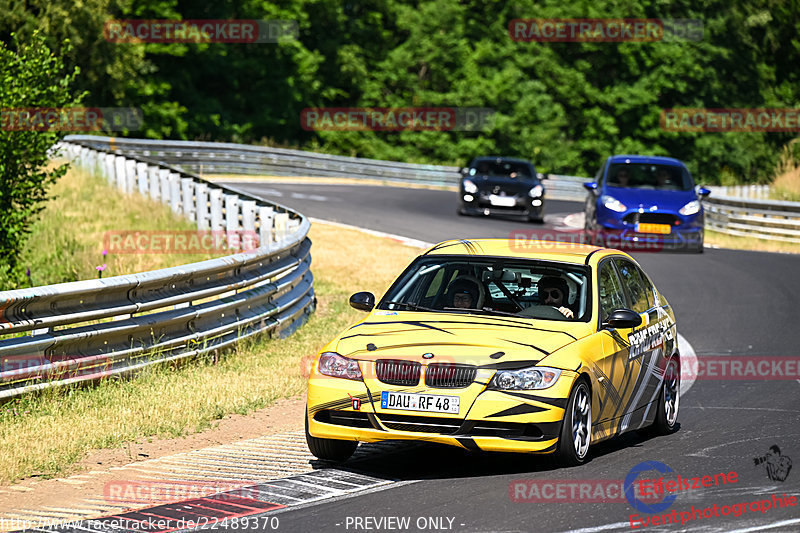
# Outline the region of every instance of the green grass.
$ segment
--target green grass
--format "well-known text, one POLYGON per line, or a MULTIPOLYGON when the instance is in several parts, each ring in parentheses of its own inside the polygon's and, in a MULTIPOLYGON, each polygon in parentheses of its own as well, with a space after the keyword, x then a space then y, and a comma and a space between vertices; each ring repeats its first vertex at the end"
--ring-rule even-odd
MULTIPOLYGON (((103 255, 105 232, 166 230, 173 231, 190 231, 195 229, 193 223, 175 214, 165 205, 140 195, 122 193, 102 179, 78 170, 72 169, 49 190, 50 199, 33 225, 20 261, 22 269, 30 268, 30 280, 34 286, 98 278, 96 267, 106 263, 105 277, 140 272, 204 260, 216 256, 212 253, 192 254, 142 253, 138 254, 124 253, 103 255)), ((0 278, 0 291, 16 288, 9 279, 0 278)))
POLYGON ((365 316, 347 305, 348 296, 359 289, 382 293, 393 279, 419 251, 389 240, 362 234, 356 231, 315 224, 311 230, 314 277, 318 306, 308 323, 287 339, 255 339, 241 344, 214 363, 209 357, 184 364, 162 364, 151 367, 132 380, 107 379, 95 385, 52 389, 17 399, 0 407, 0 482, 6 483, 31 476, 50 477, 65 475, 91 450, 103 448, 123 448, 129 443, 148 438, 174 438, 204 430, 228 414, 245 414, 270 405, 278 399, 294 396, 306 390, 307 364, 328 341, 348 325, 365 316))

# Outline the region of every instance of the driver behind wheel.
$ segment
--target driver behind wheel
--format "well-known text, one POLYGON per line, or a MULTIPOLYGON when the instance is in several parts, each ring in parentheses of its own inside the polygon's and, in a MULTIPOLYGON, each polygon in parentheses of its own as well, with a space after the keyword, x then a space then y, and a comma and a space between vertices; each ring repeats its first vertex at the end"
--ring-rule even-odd
POLYGON ((451 299, 450 303, 452 308, 460 308, 471 309, 479 301, 479 288, 474 280, 462 278, 457 278, 449 287, 449 292, 451 299))
POLYGON ((567 318, 574 318, 574 312, 567 307, 567 298, 569 293, 569 289, 566 281, 561 278, 554 276, 543 276, 538 283, 538 292, 540 303, 544 305, 548 305, 556 308, 567 318))

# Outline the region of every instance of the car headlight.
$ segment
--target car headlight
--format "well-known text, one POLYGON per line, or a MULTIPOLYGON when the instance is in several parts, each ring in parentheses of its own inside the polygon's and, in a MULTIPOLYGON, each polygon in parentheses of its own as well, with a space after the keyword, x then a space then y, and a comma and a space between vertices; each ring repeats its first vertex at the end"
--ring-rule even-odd
POLYGON ((679 213, 685 216, 692 215, 698 213, 701 207, 701 203, 697 200, 693 200, 688 203, 679 210, 679 213))
POLYGON ((600 199, 604 206, 609 209, 616 212, 623 212, 627 209, 626 206, 616 199, 608 195, 603 195, 600 199))
POLYGON ((467 193, 473 194, 478 192, 478 188, 475 184, 475 183, 468 179, 464 179, 462 183, 463 185, 464 191, 467 193))
POLYGON ((538 184, 532 188, 529 192, 529 196, 534 198, 542 196, 543 192, 543 188, 542 185, 538 184))
POLYGON ((350 359, 333 352, 325 352, 321 354, 318 365, 318 371, 322 374, 333 377, 356 380, 363 380, 357 360, 350 359))
POLYGON ((498 371, 493 378, 490 384, 491 388, 502 390, 524 390, 545 389, 550 387, 557 381, 562 370, 548 367, 530 367, 518 370, 506 370, 498 371))

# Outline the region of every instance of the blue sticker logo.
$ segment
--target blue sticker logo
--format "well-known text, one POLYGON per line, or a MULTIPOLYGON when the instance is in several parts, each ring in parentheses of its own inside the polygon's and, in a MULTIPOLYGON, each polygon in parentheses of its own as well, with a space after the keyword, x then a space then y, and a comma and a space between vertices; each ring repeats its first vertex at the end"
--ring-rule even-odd
POLYGON ((624 484, 624 492, 627 500, 633 508, 640 512, 651 514, 659 513, 669 508, 678 496, 674 494, 665 496, 662 501, 651 504, 646 503, 635 496, 634 485, 637 481, 640 473, 655 470, 662 474, 674 472, 673 469, 664 463, 657 461, 645 461, 634 466, 625 477, 624 484))

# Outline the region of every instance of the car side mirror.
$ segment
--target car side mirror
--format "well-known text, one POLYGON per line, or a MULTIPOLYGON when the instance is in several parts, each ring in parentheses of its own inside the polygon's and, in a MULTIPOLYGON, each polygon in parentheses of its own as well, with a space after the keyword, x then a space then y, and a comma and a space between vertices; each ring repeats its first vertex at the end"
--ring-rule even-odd
POLYGON ((594 182, 586 182, 582 185, 590 192, 594 192, 596 191, 598 187, 598 183, 594 182))
POLYGON ((464 176, 467 176, 469 173, 469 168, 465 167, 462 167, 459 172, 464 176))
POLYGON ((701 197, 705 197, 708 196, 711 192, 711 190, 701 186, 702 187, 698 187, 697 192, 701 197))
POLYGON ((642 321, 641 316, 637 313, 629 309, 617 309, 612 311, 602 324, 602 328, 626 329, 633 328, 641 325, 642 321))
POLYGON ((363 291, 354 294, 350 297, 349 302, 350 306, 359 310, 369 312, 375 307, 375 296, 370 292, 363 291))

